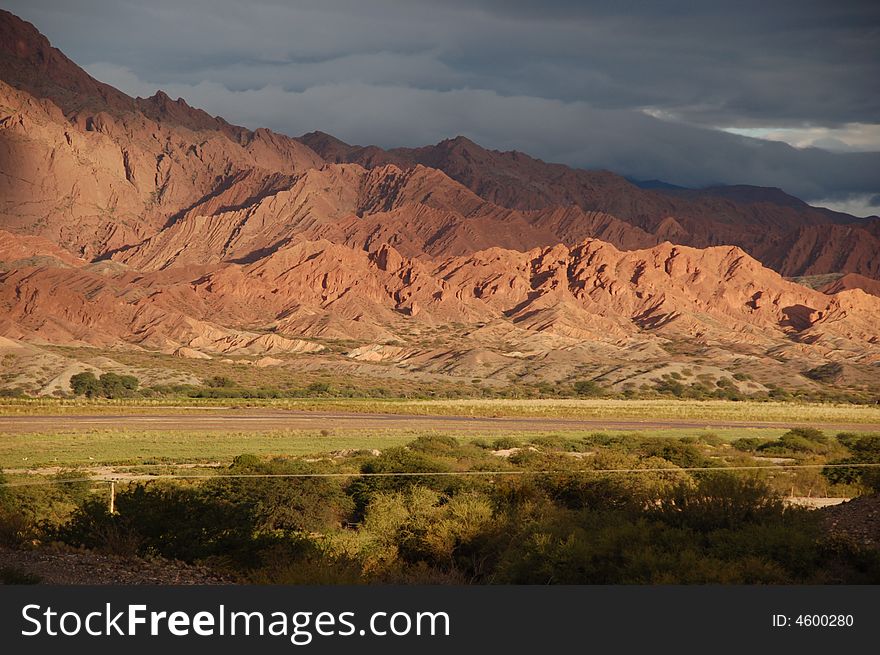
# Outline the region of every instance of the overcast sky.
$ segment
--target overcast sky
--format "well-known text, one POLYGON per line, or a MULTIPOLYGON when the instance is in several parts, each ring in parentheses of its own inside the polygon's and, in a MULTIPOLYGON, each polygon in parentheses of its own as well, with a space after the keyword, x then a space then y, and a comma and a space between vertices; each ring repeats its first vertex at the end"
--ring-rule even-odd
POLYGON ((605 168, 640 179, 659 179, 687 186, 741 183, 777 186, 810 201, 864 215, 880 212, 880 1, 825 0, 690 2, 463 0, 304 0, 299 2, 222 0, 7 0, 3 6, 35 24, 57 46, 94 76, 133 95, 150 96, 158 88, 232 122, 253 128, 265 126, 292 136, 320 129, 351 143, 396 146, 424 145, 463 133, 487 148, 518 149, 547 160, 590 168, 605 168))

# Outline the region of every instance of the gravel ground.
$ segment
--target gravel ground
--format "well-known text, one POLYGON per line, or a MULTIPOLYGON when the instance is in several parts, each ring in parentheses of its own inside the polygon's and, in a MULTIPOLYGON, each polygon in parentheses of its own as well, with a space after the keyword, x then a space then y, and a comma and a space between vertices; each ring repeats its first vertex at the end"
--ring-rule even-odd
POLYGON ((50 547, 31 549, 18 549, 0 548, 0 578, 5 578, 11 573, 14 578, 20 578, 24 574, 29 574, 45 584, 74 585, 205 585, 230 584, 229 580, 203 567, 193 566, 180 562, 159 559, 145 560, 139 558, 108 555, 90 551, 50 547))
POLYGON ((851 539, 869 547, 880 547, 880 493, 868 496, 862 496, 841 504, 821 509, 827 529, 833 534, 843 536, 851 539))

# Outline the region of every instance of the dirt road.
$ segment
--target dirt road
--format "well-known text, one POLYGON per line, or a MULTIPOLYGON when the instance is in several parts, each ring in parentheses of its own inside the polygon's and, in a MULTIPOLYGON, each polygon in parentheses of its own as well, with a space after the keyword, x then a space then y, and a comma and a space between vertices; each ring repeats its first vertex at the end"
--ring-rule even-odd
POLYGON ((21 433, 100 429, 223 431, 319 430, 323 429, 346 430, 364 429, 469 431, 618 430, 772 428, 787 428, 803 425, 830 431, 880 432, 880 423, 816 423, 704 420, 658 419, 644 420, 635 419, 569 418, 486 418, 479 417, 387 414, 362 414, 327 412, 304 412, 281 410, 235 411, 214 411, 141 415, 107 415, 9 416, 0 417, 0 433, 21 433))

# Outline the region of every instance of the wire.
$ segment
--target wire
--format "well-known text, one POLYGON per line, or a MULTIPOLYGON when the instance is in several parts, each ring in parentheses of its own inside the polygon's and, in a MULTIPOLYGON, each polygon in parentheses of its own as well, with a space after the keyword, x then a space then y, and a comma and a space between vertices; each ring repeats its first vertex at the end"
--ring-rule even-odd
POLYGON ((356 478, 422 477, 519 475, 588 474, 668 473, 687 472, 769 471, 784 470, 838 468, 880 468, 880 463, 860 463, 840 464, 793 464, 722 467, 683 467, 679 468, 665 467, 597 469, 557 470, 504 470, 480 471, 391 472, 290 473, 286 474, 190 474, 139 475, 103 480, 88 478, 16 482, 3 482, 0 486, 11 487, 36 486, 85 482, 102 483, 177 479, 181 480, 214 479, 251 479, 284 478, 302 479, 313 478, 356 478))

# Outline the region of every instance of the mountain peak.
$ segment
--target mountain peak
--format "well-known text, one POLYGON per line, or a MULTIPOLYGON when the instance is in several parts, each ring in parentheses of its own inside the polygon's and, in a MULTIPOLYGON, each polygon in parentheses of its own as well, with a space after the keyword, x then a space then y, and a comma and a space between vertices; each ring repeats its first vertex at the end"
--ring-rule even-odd
POLYGON ((465 147, 472 147, 483 148, 470 139, 462 135, 456 135, 458 136, 441 141, 437 146, 445 146, 458 148, 465 147))
POLYGON ((162 90, 157 90, 153 95, 147 98, 137 98, 135 102, 140 110, 149 117, 158 121, 168 121, 195 131, 202 130, 218 130, 238 139, 247 130, 231 125, 221 117, 212 116, 203 110, 190 106, 184 99, 179 97, 175 101, 162 90))
POLYGON ((152 97, 135 99, 114 88, 95 79, 51 44, 49 40, 31 24, 6 11, 0 10, 0 79, 14 87, 38 98, 48 99, 58 106, 68 117, 83 113, 88 114, 103 112, 119 115, 140 111, 152 119, 168 121, 192 129, 217 129, 236 139, 244 129, 231 126, 223 119, 213 117, 203 110, 192 108, 181 97, 174 101, 163 91, 159 90, 152 97))
POLYGON ((21 59, 45 58, 45 52, 51 49, 51 45, 46 37, 40 33, 34 25, 21 19, 8 11, 0 9, 0 53, 11 55, 21 59))
POLYGON ((68 115, 85 109, 101 111, 106 109, 129 110, 133 109, 133 100, 125 94, 110 86, 97 81, 50 43, 48 39, 31 24, 6 11, 0 10, 0 77, 7 83, 36 97, 50 99, 68 115))
POLYGON ((306 133, 296 139, 308 145, 314 144, 329 147, 345 148, 347 149, 356 147, 332 135, 318 130, 306 133))
MULTIPOLYGON (((146 99, 153 101, 157 103, 165 104, 173 102, 170 97, 163 90, 159 89, 151 96, 146 99)), ((178 102, 183 102, 182 98, 178 98, 178 102)))

